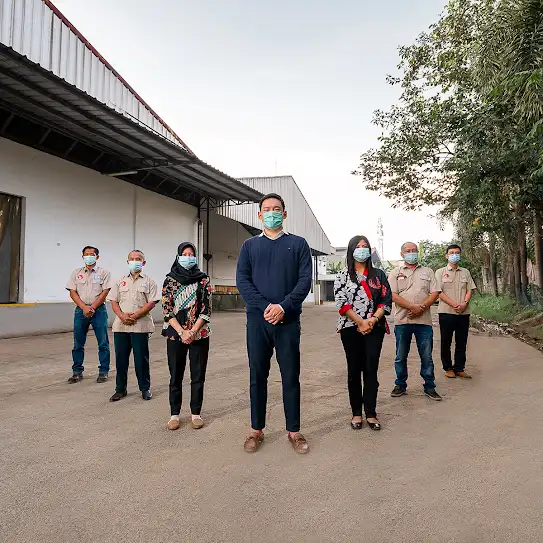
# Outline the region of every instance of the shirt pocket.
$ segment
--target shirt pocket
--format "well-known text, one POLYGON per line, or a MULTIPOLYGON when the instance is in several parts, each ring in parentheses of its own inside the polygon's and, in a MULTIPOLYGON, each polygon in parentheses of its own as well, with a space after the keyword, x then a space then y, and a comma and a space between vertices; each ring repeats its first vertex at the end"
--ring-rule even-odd
POLYGON ((442 284, 442 291, 446 293, 449 293, 453 291, 453 285, 454 285, 453 281, 453 277, 448 276, 450 277, 443 277, 441 282, 442 284))
POLYGON ((418 282, 418 286, 416 303, 422 304, 430 294, 430 279, 425 279, 421 278, 418 282))
POLYGON ((404 276, 397 278, 397 282, 398 294, 400 294, 405 291, 408 287, 408 278, 404 276))
POLYGON ((136 304, 140 307, 141 307, 147 303, 150 290, 150 285, 147 283, 142 285, 138 285, 136 289, 136 304))

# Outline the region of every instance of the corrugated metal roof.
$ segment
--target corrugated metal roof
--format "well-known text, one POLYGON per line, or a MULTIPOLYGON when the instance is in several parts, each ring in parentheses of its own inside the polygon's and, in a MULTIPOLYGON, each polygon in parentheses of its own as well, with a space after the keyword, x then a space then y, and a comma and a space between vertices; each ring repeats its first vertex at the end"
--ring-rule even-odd
MULTIPOLYGON (((185 187, 195 193, 221 200, 257 201, 262 195, 245 184, 213 168, 182 147, 120 114, 94 98, 0 42, 0 102, 6 109, 24 117, 39 120, 42 124, 68 136, 113 154, 127 164, 127 170, 137 169, 159 159, 161 164, 153 167, 164 179, 172 180, 174 184, 170 191, 167 187, 153 189, 172 198, 180 187, 185 187)), ((125 181, 136 182, 135 176, 124 176, 125 181)), ((107 169, 101 173, 112 173, 107 169)))
POLYGON ((0 0, 0 42, 12 49, 128 118, 181 147, 189 153, 194 154, 189 148, 120 75, 49 0, 0 0))
MULTIPOLYGON (((305 238, 313 250, 323 254, 331 254, 333 250, 329 240, 303 194, 292 176, 279 176, 275 177, 266 177, 244 178, 238 180, 263 194, 274 192, 280 194, 285 202, 287 213, 287 219, 285 223, 285 230, 305 238)), ((254 228, 261 229, 262 224, 258 218, 258 204, 253 203, 234 206, 225 205, 217 209, 217 213, 254 228)))

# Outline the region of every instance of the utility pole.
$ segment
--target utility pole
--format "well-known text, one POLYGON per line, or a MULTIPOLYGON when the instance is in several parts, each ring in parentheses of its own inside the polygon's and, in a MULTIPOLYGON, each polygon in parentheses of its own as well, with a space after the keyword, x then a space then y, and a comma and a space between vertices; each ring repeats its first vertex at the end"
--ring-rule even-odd
POLYGON ((379 216, 377 224, 377 244, 379 255, 382 261, 384 260, 384 233, 382 220, 379 216))

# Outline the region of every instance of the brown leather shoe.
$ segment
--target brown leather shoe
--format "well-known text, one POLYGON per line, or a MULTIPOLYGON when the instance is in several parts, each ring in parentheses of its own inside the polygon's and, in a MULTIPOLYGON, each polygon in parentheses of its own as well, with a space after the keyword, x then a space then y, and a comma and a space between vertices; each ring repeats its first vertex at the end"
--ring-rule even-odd
POLYGON ((309 446, 304 436, 300 433, 296 433, 294 436, 288 435, 288 438, 294 449, 298 454, 307 454, 309 451, 309 446))
POLYGON ((264 434, 257 435, 251 434, 246 439, 244 445, 244 451, 248 453, 253 453, 257 452, 264 440, 264 434))
POLYGON ((472 376, 465 372, 466 371, 462 371, 460 372, 456 372, 455 376, 465 379, 472 379, 472 376))
POLYGON ((170 419, 167 424, 167 428, 170 430, 178 430, 180 427, 180 421, 175 419, 170 419))
POLYGON ((456 378, 457 374, 452 370, 449 370, 445 372, 445 376, 449 378, 456 378))
POLYGON ((200 418, 194 418, 196 419, 192 419, 192 425, 193 429, 199 429, 203 428, 204 424, 203 420, 200 418))

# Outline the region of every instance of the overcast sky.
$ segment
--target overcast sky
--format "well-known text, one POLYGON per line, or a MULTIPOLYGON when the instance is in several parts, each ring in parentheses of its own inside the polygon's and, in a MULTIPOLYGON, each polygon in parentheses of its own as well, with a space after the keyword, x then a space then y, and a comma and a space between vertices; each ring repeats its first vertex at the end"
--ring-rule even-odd
POLYGON ((385 258, 396 258, 402 241, 419 239, 448 240, 452 230, 441 231, 429 211, 417 213, 392 210, 390 201, 364 190, 360 179, 349 174, 358 164, 360 154, 377 143, 378 130, 370 124, 374 109, 389 107, 397 98, 399 91, 386 85, 385 74, 395 72, 398 61, 397 46, 411 43, 419 32, 437 19, 445 0, 391 0, 380 2, 365 0, 179 0, 57 0, 53 2, 200 158, 233 177, 292 174, 334 246, 345 245, 354 234, 366 234, 375 245, 377 218, 382 217, 385 234, 385 258))

